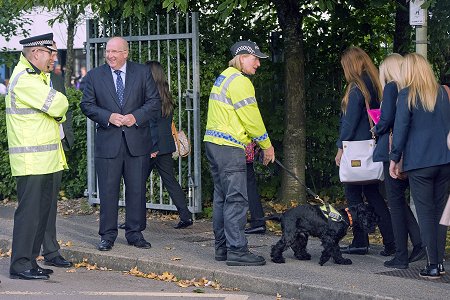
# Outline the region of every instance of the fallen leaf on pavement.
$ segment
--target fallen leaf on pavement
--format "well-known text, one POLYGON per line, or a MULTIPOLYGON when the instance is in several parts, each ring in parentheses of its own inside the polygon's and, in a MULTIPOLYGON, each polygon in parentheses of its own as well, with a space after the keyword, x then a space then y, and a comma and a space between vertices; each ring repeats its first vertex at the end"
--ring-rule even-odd
POLYGON ((174 261, 179 261, 182 259, 178 257, 174 257, 169 260, 174 261))
POLYGON ((76 271, 76 269, 70 269, 65 272, 69 273, 75 273, 76 271))
POLYGON ((11 254, 12 250, 10 248, 7 252, 3 252, 3 251, 1 248, 0 250, 0 257, 11 257, 11 254))

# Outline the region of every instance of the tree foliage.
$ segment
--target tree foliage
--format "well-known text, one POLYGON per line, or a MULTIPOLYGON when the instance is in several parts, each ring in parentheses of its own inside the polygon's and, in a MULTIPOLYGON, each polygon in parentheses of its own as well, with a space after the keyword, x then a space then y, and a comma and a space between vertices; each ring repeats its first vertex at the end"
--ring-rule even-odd
MULTIPOLYGON (((288 152, 284 142, 288 131, 297 147, 303 147, 305 151, 304 165, 305 171, 302 180, 322 196, 334 199, 342 197, 343 193, 334 161, 341 98, 345 84, 340 64, 340 56, 343 50, 351 45, 359 46, 367 51, 377 65, 385 56, 393 51, 414 52, 414 30, 406 22, 404 18, 408 0, 309 0, 305 1, 233 0, 202 0, 198 1, 176 0, 128 0, 124 1, 101 1, 95 4, 95 9, 102 15, 116 18, 130 15, 143 17, 165 12, 166 8, 195 11, 200 11, 200 56, 201 130, 205 129, 208 98, 212 83, 219 73, 225 69, 230 58, 229 47, 239 39, 251 39, 261 47, 263 52, 272 54, 272 60, 264 60, 256 75, 252 79, 255 88, 259 106, 278 158, 286 158, 288 152), (283 28, 287 19, 280 17, 280 8, 274 5, 277 1, 292 5, 298 4, 295 12, 300 21, 295 30, 301 29, 303 61, 289 60, 289 55, 295 53, 291 47, 296 46, 283 28), (304 112, 304 123, 300 125, 289 119, 294 110, 287 105, 299 104, 304 112), (299 68, 299 63, 304 67, 303 83, 300 75, 287 81, 286 68, 299 68), (304 126, 304 139, 289 132, 289 124, 295 129, 304 126), (296 86, 297 92, 291 94, 291 101, 286 91, 296 86), (396 16, 399 10, 403 15, 403 21, 398 21, 396 16)), ((428 2, 429 16, 429 59, 441 81, 448 80, 450 65, 450 3, 446 1, 428 2)), ((281 190, 281 170, 273 165, 268 168, 256 165, 261 196, 274 199, 281 190)), ((64 183, 70 178, 66 175, 63 184, 72 195, 79 193, 85 180, 80 184, 76 182, 64 183)), ((212 184, 210 176, 203 176, 204 200, 212 198, 212 184)), ((77 169, 72 167, 70 176, 82 177, 85 157, 77 157, 77 169)), ((202 174, 208 174, 208 163, 202 154, 202 174)), ((284 163, 301 175, 301 167, 284 163)), ((82 115, 77 120, 81 125, 78 130, 83 130, 82 115)))

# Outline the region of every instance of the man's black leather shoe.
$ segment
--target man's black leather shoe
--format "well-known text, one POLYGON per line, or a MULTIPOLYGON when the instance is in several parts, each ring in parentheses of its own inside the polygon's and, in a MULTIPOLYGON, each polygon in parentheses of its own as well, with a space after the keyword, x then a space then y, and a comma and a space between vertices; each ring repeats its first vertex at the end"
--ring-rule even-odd
POLYGON ((349 246, 344 247, 340 247, 341 253, 346 254, 351 254, 364 255, 368 253, 368 247, 354 247, 349 245, 349 246))
POLYGON ((144 249, 148 249, 151 248, 151 244, 144 239, 145 238, 140 238, 140 239, 134 242, 128 242, 129 245, 132 245, 138 248, 144 249))
POLYGON ((126 224, 125 223, 121 223, 118 225, 118 229, 125 229, 126 228, 126 224))
POLYGON ((392 259, 384 262, 384 266, 390 268, 402 269, 406 269, 408 268, 408 264, 409 263, 400 261, 397 257, 395 257, 392 259))
POLYGON ((411 263, 422 259, 426 256, 426 252, 425 247, 414 247, 409 258, 409 262, 411 263))
POLYGON ((247 228, 244 230, 245 234, 265 234, 266 230, 266 227, 264 226, 259 226, 257 227, 251 227, 247 228))
POLYGON ((44 280, 49 279, 49 275, 48 275, 38 272, 39 271, 35 269, 32 269, 21 272, 15 273, 10 273, 10 278, 12 279, 16 279, 35 280, 44 280))
POLYGON ((44 268, 38 267, 34 269, 36 270, 40 273, 45 275, 49 275, 55 272, 51 269, 44 268))
POLYGON ((73 265, 72 262, 68 261, 65 259, 60 255, 50 259, 45 259, 44 264, 46 265, 58 267, 67 268, 71 267, 73 265))
POLYGON ((188 227, 192 225, 193 225, 193 221, 192 220, 188 220, 186 221, 180 220, 178 224, 173 227, 176 229, 180 229, 188 227))
POLYGON ((105 240, 101 240, 100 244, 98 246, 98 250, 101 251, 110 251, 112 248, 114 244, 115 243, 105 240))
POLYGON ((227 251, 227 257, 226 264, 229 266, 256 266, 265 265, 266 263, 264 257, 256 255, 248 251, 244 252, 231 251, 227 251))
POLYGON ((227 248, 222 247, 215 250, 215 260, 218 261, 226 261, 227 259, 227 248))

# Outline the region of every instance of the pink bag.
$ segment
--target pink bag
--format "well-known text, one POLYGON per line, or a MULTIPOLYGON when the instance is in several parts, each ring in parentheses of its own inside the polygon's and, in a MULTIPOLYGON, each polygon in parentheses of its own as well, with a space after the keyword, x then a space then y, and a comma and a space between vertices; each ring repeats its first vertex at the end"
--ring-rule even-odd
POLYGON ((367 111, 369 115, 375 124, 377 124, 379 122, 381 114, 381 110, 379 109, 368 109, 367 111))

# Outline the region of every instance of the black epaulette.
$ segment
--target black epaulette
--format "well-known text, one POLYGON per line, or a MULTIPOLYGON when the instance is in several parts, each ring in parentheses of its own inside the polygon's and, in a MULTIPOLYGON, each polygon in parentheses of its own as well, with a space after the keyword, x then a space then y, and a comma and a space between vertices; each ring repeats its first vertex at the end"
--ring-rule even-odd
POLYGON ((31 68, 26 68, 27 73, 30 74, 37 74, 35 70, 31 68))

